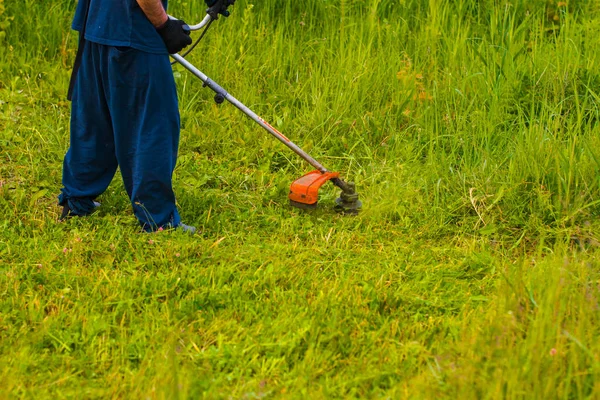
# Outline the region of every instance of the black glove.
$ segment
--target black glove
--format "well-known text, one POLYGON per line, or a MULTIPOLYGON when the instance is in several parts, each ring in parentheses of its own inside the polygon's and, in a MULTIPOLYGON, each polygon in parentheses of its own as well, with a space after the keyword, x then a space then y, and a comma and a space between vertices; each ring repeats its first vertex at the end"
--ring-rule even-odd
POLYGON ((191 44, 192 40, 190 36, 190 32, 189 28, 185 22, 181 20, 174 20, 169 18, 161 27, 157 28, 157 31, 162 38, 170 55, 177 53, 187 46, 191 44))
POLYGON ((226 17, 230 16, 230 12, 227 10, 230 5, 234 5, 235 0, 205 0, 206 5, 210 8, 206 11, 215 19, 219 16, 216 14, 220 14, 226 17))

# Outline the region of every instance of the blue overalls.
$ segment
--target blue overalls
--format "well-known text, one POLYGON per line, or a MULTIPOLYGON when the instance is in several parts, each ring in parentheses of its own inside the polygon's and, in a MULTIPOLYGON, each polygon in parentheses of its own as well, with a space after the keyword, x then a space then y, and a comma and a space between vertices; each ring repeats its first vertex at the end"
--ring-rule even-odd
POLYGON ((180 121, 175 83, 166 48, 160 36, 134 0, 79 0, 72 28, 81 31, 86 22, 83 52, 72 95, 70 147, 65 157, 63 167, 63 186, 58 204, 70 206, 71 214, 84 216, 91 213, 94 208, 93 200, 107 189, 119 166, 136 217, 147 232, 163 227, 175 227, 181 224, 172 187, 172 175, 175 167, 179 141, 180 121))

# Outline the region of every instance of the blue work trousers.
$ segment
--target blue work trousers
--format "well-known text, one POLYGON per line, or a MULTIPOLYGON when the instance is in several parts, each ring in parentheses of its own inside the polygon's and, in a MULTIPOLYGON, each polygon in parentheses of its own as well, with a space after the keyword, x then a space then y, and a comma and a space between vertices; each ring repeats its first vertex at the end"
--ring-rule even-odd
POLYGON ((168 56, 148 53, 128 47, 108 46, 86 41, 72 99, 70 147, 65 157, 63 167, 63 189, 58 201, 62 205, 68 205, 73 215, 87 215, 94 209, 93 200, 107 189, 119 166, 125 187, 132 204, 135 215, 146 232, 165 227, 177 227, 180 223, 172 185, 172 176, 176 163, 179 142, 180 120, 175 83, 168 56))

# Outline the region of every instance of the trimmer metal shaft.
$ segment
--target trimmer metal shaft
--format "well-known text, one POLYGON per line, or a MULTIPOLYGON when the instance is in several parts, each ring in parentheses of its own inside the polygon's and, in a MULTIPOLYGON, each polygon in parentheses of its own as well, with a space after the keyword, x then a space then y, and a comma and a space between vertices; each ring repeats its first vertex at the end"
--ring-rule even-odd
POLYGON ((199 70, 192 64, 178 54, 173 54, 172 58, 201 80, 204 84, 215 92, 215 101, 219 104, 226 100, 232 104, 245 114, 256 122, 268 132, 318 170, 323 173, 329 172, 325 167, 289 139, 246 106, 230 94, 219 85, 199 70))

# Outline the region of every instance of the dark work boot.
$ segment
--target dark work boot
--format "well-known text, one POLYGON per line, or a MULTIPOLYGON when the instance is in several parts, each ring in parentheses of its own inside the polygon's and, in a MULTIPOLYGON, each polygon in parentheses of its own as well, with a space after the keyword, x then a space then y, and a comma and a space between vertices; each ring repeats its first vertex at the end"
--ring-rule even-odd
MULTIPOLYGON (((66 202, 66 203, 63 207, 63 209, 60 217, 59 220, 62 221, 68 218, 73 217, 86 216, 90 214, 85 215, 81 215, 73 213, 68 204, 68 202, 66 202)), ((101 206, 101 203, 97 202, 98 201, 93 201, 94 206, 94 210, 101 206)))

